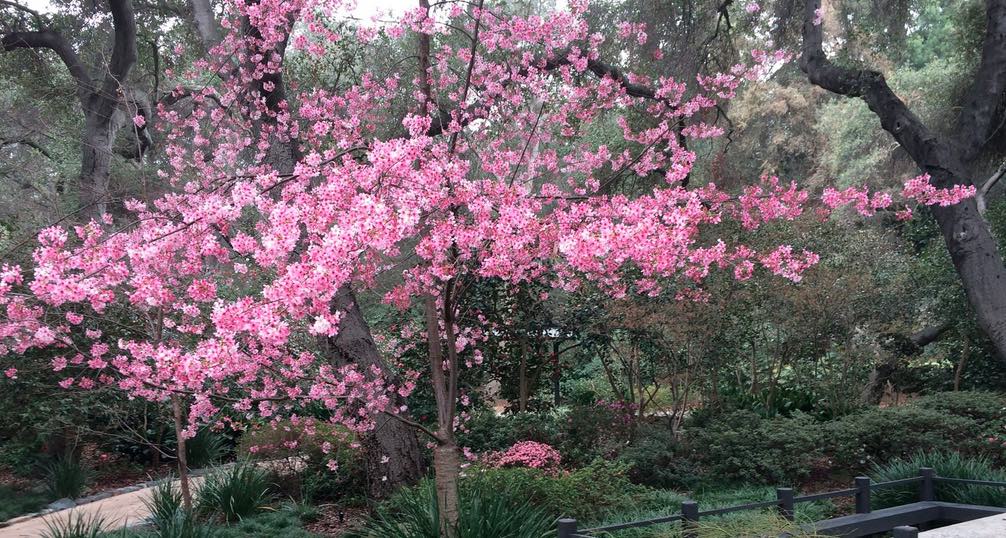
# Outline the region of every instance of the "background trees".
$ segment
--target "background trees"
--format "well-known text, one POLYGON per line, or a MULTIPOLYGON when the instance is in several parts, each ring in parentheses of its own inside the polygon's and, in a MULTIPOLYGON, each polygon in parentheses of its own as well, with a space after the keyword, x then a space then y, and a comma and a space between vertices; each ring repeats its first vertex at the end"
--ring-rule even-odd
MULTIPOLYGON (((373 497, 420 476, 424 461, 412 427, 429 429, 448 476, 457 476, 459 445, 454 433, 486 399, 503 400, 515 413, 602 398, 630 411, 630 422, 666 412, 675 431, 686 411, 697 405, 742 406, 768 416, 800 410, 838 416, 883 397, 887 387, 911 390, 946 382, 957 388, 998 384, 999 368, 988 360, 998 347, 996 232, 1003 215, 992 183, 982 202, 928 210, 907 224, 886 210, 868 220, 851 212, 793 218, 804 194, 786 189, 787 179, 805 179, 815 198, 826 186, 892 189, 922 168, 944 187, 996 174, 996 109, 967 96, 971 78, 998 100, 996 59, 971 37, 985 21, 975 3, 902 2, 876 19, 876 4, 854 1, 829 3, 818 19, 816 3, 671 2, 574 4, 572 15, 547 15, 549 6, 535 3, 435 6, 433 18, 412 10, 403 24, 378 28, 295 4, 107 4, 97 9, 69 4, 38 14, 3 1, 4 63, 31 67, 4 71, 1 97, 12 126, 4 137, 5 261, 48 270, 5 281, 12 287, 46 279, 50 288, 88 288, 71 301, 74 317, 106 301, 116 311, 84 323, 97 336, 58 326, 59 290, 41 293, 51 309, 20 321, 42 322, 88 353, 114 336, 135 340, 117 383, 162 403, 168 393, 195 403, 192 419, 223 423, 255 408, 267 418, 310 402, 314 420, 343 419, 377 399, 364 434, 373 497), (802 44, 810 79, 831 89, 872 98, 869 107, 815 90, 794 64, 761 56, 756 84, 738 89, 734 79, 700 80, 695 77, 729 70, 753 48, 802 44), (76 240, 48 231, 29 262, 39 224, 82 223, 103 204, 114 218, 81 230, 76 240), (823 256, 815 271, 801 275, 811 258, 774 249, 789 242, 823 256), (122 273, 95 283, 95 248, 122 273), (947 144, 935 136, 958 122, 970 144, 947 144), (357 382, 349 406, 329 391, 349 376, 357 382), (832 57, 823 55, 823 30, 845 39, 832 57), (433 383, 404 400, 417 370, 433 383), (854 67, 862 63, 884 66, 892 83, 854 67), (982 240, 959 249, 961 221, 982 240), (40 92, 39 72, 53 73, 55 93, 40 92), (753 230, 750 218, 788 221, 753 230), (768 271, 804 279, 800 285, 767 276, 768 271), (950 111, 960 101, 971 119, 959 120, 950 111), (893 106, 902 119, 875 121, 893 106), (781 174, 782 187, 758 178, 781 174), (768 268, 749 281, 755 263, 768 268)), ((60 358, 39 352, 12 348, 33 366, 60 358)), ((30 347, 50 339, 33 325, 30 347)), ((9 384, 44 368, 18 368, 9 384)), ((83 360, 66 377, 79 386, 83 360)), ((998 3, 985 7, 997 23, 998 3)))

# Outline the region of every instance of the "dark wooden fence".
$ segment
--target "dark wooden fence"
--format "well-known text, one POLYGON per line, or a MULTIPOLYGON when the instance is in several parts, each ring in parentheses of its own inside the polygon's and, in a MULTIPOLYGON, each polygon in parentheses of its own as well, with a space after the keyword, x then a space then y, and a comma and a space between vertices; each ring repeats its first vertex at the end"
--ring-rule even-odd
POLYGON ((961 521, 1006 512, 1006 508, 996 508, 936 502, 936 483, 946 483, 1006 488, 1006 482, 1000 482, 939 477, 932 468, 921 468, 918 476, 894 481, 875 483, 865 476, 855 478, 853 488, 800 496, 796 496, 793 488, 776 488, 776 499, 701 511, 698 502, 687 500, 682 502, 678 513, 656 518, 579 530, 575 519, 559 519, 558 524, 558 538, 596 538, 616 531, 679 522, 685 538, 696 538, 699 519, 743 511, 757 510, 774 507, 783 518, 793 521, 797 504, 843 497, 855 497, 855 515, 815 523, 812 530, 826 534, 836 534, 844 536, 859 536, 886 531, 893 531, 894 538, 910 538, 918 536, 918 528, 910 526, 921 521, 943 518, 961 521), (893 509, 880 510, 875 515, 871 510, 871 491, 903 485, 918 484, 918 502, 893 509), (879 526, 887 527, 877 531, 879 526))

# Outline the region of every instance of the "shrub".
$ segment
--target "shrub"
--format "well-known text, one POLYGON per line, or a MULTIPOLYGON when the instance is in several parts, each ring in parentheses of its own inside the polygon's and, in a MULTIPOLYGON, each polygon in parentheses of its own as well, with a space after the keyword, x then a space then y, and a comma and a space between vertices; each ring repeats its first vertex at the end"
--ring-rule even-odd
POLYGON ((466 483, 484 484, 489 488, 495 487, 502 491, 506 491, 541 508, 554 517, 563 516, 573 517, 582 521, 595 521, 610 514, 638 508, 665 508, 670 503, 680 501, 680 496, 671 492, 662 492, 632 483, 628 478, 629 464, 598 459, 581 469, 552 475, 537 469, 521 468, 497 469, 474 468, 466 471, 466 483))
POLYGON ((227 447, 224 437, 206 428, 199 430, 195 436, 185 442, 187 462, 188 466, 195 469, 207 467, 220 462, 225 456, 227 452, 227 447))
POLYGON ((546 444, 532 441, 523 441, 515 444, 505 451, 488 455, 487 462, 494 467, 525 467, 539 469, 552 472, 558 471, 561 463, 561 456, 558 451, 546 444))
POLYGON ((478 453, 500 451, 522 441, 533 441, 557 446, 559 442, 560 426, 565 417, 560 413, 522 413, 497 415, 489 409, 477 414, 465 424, 465 431, 459 434, 459 443, 478 453))
POLYGON ((634 483, 661 488, 678 488, 689 489, 696 485, 700 478, 696 464, 686 459, 683 448, 668 427, 654 425, 647 428, 641 428, 632 444, 622 451, 620 460, 631 465, 629 476, 634 483))
POLYGON ((561 436, 557 446, 567 464, 576 466, 585 465, 597 458, 613 459, 618 456, 630 438, 634 421, 632 410, 617 402, 599 400, 593 404, 574 406, 566 415, 561 424, 561 436))
MULTIPOLYGON (((477 538, 496 537, 519 538, 540 538, 548 533, 553 524, 554 518, 542 509, 534 507, 511 491, 484 483, 469 483, 464 485, 461 497, 460 517, 456 531, 456 538, 477 538)), ((433 484, 428 480, 418 486, 408 489, 396 496, 393 503, 379 509, 364 529, 357 536, 369 538, 439 538, 439 511, 433 484)))
POLYGON ((296 514, 287 510, 279 510, 272 512, 267 512, 251 517, 242 520, 236 524, 214 529, 213 538, 319 538, 316 534, 310 533, 303 529, 301 521, 296 514))
POLYGON ((348 430, 325 423, 308 424, 304 423, 296 424, 285 421, 274 424, 264 425, 248 431, 240 438, 237 448, 237 456, 255 461, 269 461, 269 468, 277 476, 274 482, 280 485, 280 493, 285 496, 313 501, 339 499, 347 496, 362 495, 366 479, 361 450, 352 447, 355 438, 348 430), (329 460, 333 460, 339 465, 335 471, 331 470, 328 465, 329 460))
POLYGON ((982 391, 964 391, 962 392, 943 392, 922 397, 912 402, 910 406, 938 411, 950 415, 967 418, 982 422, 996 421, 1006 419, 1006 400, 1000 395, 992 392, 982 391))
POLYGON ((35 512, 52 500, 47 494, 22 487, 15 488, 7 485, 0 485, 0 522, 5 521, 24 514, 35 512))
POLYGON ((823 458, 821 425, 809 416, 795 412, 791 418, 778 417, 766 419, 751 411, 736 411, 722 416, 717 420, 711 420, 705 427, 687 431, 687 443, 691 459, 702 465, 704 476, 711 480, 740 481, 780 485, 795 483, 810 475, 814 468, 823 458))
POLYGON ((207 475, 202 486, 197 490, 198 511, 203 514, 220 514, 226 522, 234 522, 254 514, 264 506, 269 499, 271 486, 266 472, 252 464, 237 464, 227 468, 219 469, 207 475))
POLYGON ((58 514, 45 519, 46 531, 42 534, 42 538, 97 538, 102 535, 102 530, 106 523, 105 519, 97 514, 88 515, 79 511, 71 511, 65 518, 58 514))
POLYGON ((84 491, 90 478, 90 471, 76 456, 60 456, 47 464, 45 469, 46 475, 46 484, 48 492, 55 499, 65 498, 77 499, 84 491))
POLYGON ((913 405, 899 407, 875 408, 847 416, 828 424, 829 450, 833 456, 834 464, 841 468, 853 470, 866 470, 872 465, 910 456, 913 451, 947 451, 954 449, 967 451, 976 450, 983 427, 980 423, 970 418, 949 414, 944 411, 913 405))
MULTIPOLYGON (((885 482, 919 476, 919 468, 932 467, 938 476, 967 479, 1001 481, 1006 482, 1006 472, 994 467, 988 458, 962 455, 956 452, 917 452, 909 457, 895 459, 883 465, 875 465, 869 475, 875 482, 885 482)), ((1006 489, 984 486, 941 483, 937 481, 935 488, 936 500, 949 502, 1006 507, 1006 489)), ((873 495, 873 501, 876 507, 889 507, 918 501, 918 484, 911 485, 877 489, 873 495)))

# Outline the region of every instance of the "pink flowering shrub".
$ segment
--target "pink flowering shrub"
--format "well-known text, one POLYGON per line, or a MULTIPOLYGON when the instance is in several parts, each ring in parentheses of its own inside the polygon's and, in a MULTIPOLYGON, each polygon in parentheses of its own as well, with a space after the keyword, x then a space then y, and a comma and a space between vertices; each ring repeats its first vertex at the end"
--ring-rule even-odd
POLYGON ((486 459, 489 465, 496 468, 509 467, 525 467, 551 471, 555 471, 559 469, 561 462, 561 454, 550 445, 533 441, 523 441, 514 444, 508 450, 489 454, 486 459))

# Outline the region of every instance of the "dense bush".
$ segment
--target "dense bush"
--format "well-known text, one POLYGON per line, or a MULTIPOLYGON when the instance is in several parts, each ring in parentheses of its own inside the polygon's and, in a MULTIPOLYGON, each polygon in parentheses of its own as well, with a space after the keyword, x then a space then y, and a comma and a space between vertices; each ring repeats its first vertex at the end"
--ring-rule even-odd
POLYGON ((732 480, 771 484, 796 483, 818 472, 861 472, 874 465, 909 456, 916 451, 941 451, 954 450, 997 457, 1006 438, 1006 407, 1001 396, 987 392, 955 392, 929 395, 904 406, 865 409, 833 420, 819 421, 798 412, 788 417, 765 418, 749 410, 720 413, 704 409, 688 422, 683 442, 688 452, 660 450, 662 443, 672 447, 671 440, 647 441, 645 435, 623 456, 641 469, 632 476, 642 482, 657 485, 688 486, 688 462, 700 465, 702 479, 709 481, 732 480), (675 466, 664 473, 660 470, 667 464, 675 466))
POLYGON ((347 430, 325 423, 318 423, 309 428, 304 424, 295 424, 285 421, 277 424, 262 425, 246 432, 239 440, 237 450, 238 457, 258 461, 270 461, 269 467, 276 476, 274 482, 279 485, 280 493, 285 496, 313 501, 332 500, 363 494, 366 474, 363 468, 362 453, 352 446, 355 439, 347 430), (334 471, 329 465, 329 460, 336 461, 337 467, 334 471))
MULTIPOLYGON (((895 459, 883 465, 875 465, 869 474, 875 482, 893 481, 918 476, 920 468, 927 467, 933 468, 938 476, 979 480, 1006 481, 1006 472, 993 466, 988 458, 962 455, 956 452, 917 452, 909 457, 895 459)), ((1006 490, 984 486, 953 484, 937 482, 935 487, 936 500, 949 502, 1006 507, 1006 490)), ((918 484, 912 485, 877 489, 873 495, 873 502, 876 507, 889 507, 918 501, 918 484)))
POLYGON ((565 465, 583 466, 598 458, 615 458, 626 445, 632 430, 633 418, 626 409, 621 408, 615 403, 599 401, 588 404, 582 404, 545 413, 521 413, 498 415, 488 411, 480 413, 466 424, 466 430, 459 435, 459 443, 477 453, 504 451, 518 442, 531 441, 547 444, 559 450, 565 465))
POLYGON ((986 422, 1006 419, 1006 400, 1000 395, 992 392, 982 391, 963 391, 961 392, 945 392, 924 396, 912 402, 911 406, 938 411, 951 415, 986 422))
POLYGON ((620 455, 620 461, 630 464, 629 477, 635 483, 659 488, 690 489, 698 483, 701 478, 697 465, 689 460, 685 449, 665 424, 648 424, 641 427, 631 445, 625 448, 620 455))
POLYGON ((633 410, 618 402, 600 400, 588 405, 578 405, 571 408, 561 426, 562 435, 558 446, 565 462, 574 465, 584 465, 598 458, 614 459, 625 446, 631 435, 634 423, 633 410))
POLYGON ((857 471, 898 458, 906 457, 917 451, 947 451, 953 449, 969 451, 977 450, 983 424, 971 418, 952 414, 946 410, 940 410, 917 405, 908 405, 900 407, 874 408, 844 417, 827 425, 827 449, 831 456, 834 465, 840 468, 857 471))
POLYGON ((53 499, 43 492, 29 490, 25 491, 26 488, 20 487, 16 488, 6 485, 0 484, 0 522, 8 520, 20 515, 37 511, 53 499))
POLYGON ((824 455, 822 451, 823 433, 821 425, 811 417, 797 412, 790 418, 763 418, 752 411, 738 411, 728 413, 710 421, 705 427, 687 431, 687 441, 690 451, 690 459, 701 465, 703 474, 709 479, 774 484, 793 484, 810 475, 815 466, 820 465, 824 455))
POLYGON ((528 500, 532 505, 542 508, 554 517, 563 516, 573 517, 582 521, 595 521, 607 515, 642 508, 664 509, 682 499, 677 494, 655 490, 631 482, 628 475, 630 465, 599 459, 584 467, 556 475, 551 475, 540 470, 524 468, 494 469, 475 468, 466 472, 465 483, 483 484, 510 492, 519 498, 528 500))
MULTIPOLYGON (((468 481, 462 487, 460 518, 454 535, 458 538, 479 538, 496 537, 519 538, 542 538, 553 527, 554 517, 544 510, 523 499, 514 491, 490 483, 468 481)), ((370 538, 440 538, 438 517, 439 511, 433 484, 428 480, 416 487, 409 488, 397 495, 392 501, 379 509, 363 531, 358 532, 356 536, 370 538)))
POLYGON ((210 466, 223 460, 227 453, 228 449, 225 438, 221 435, 205 428, 199 430, 195 436, 187 440, 185 444, 187 463, 190 468, 198 469, 210 466))
POLYGON ((521 413, 497 415, 490 409, 477 414, 465 424, 465 431, 459 434, 459 443, 478 453, 502 451, 521 441, 533 441, 556 446, 559 442, 561 425, 564 420, 563 414, 557 412, 543 413, 521 413))

